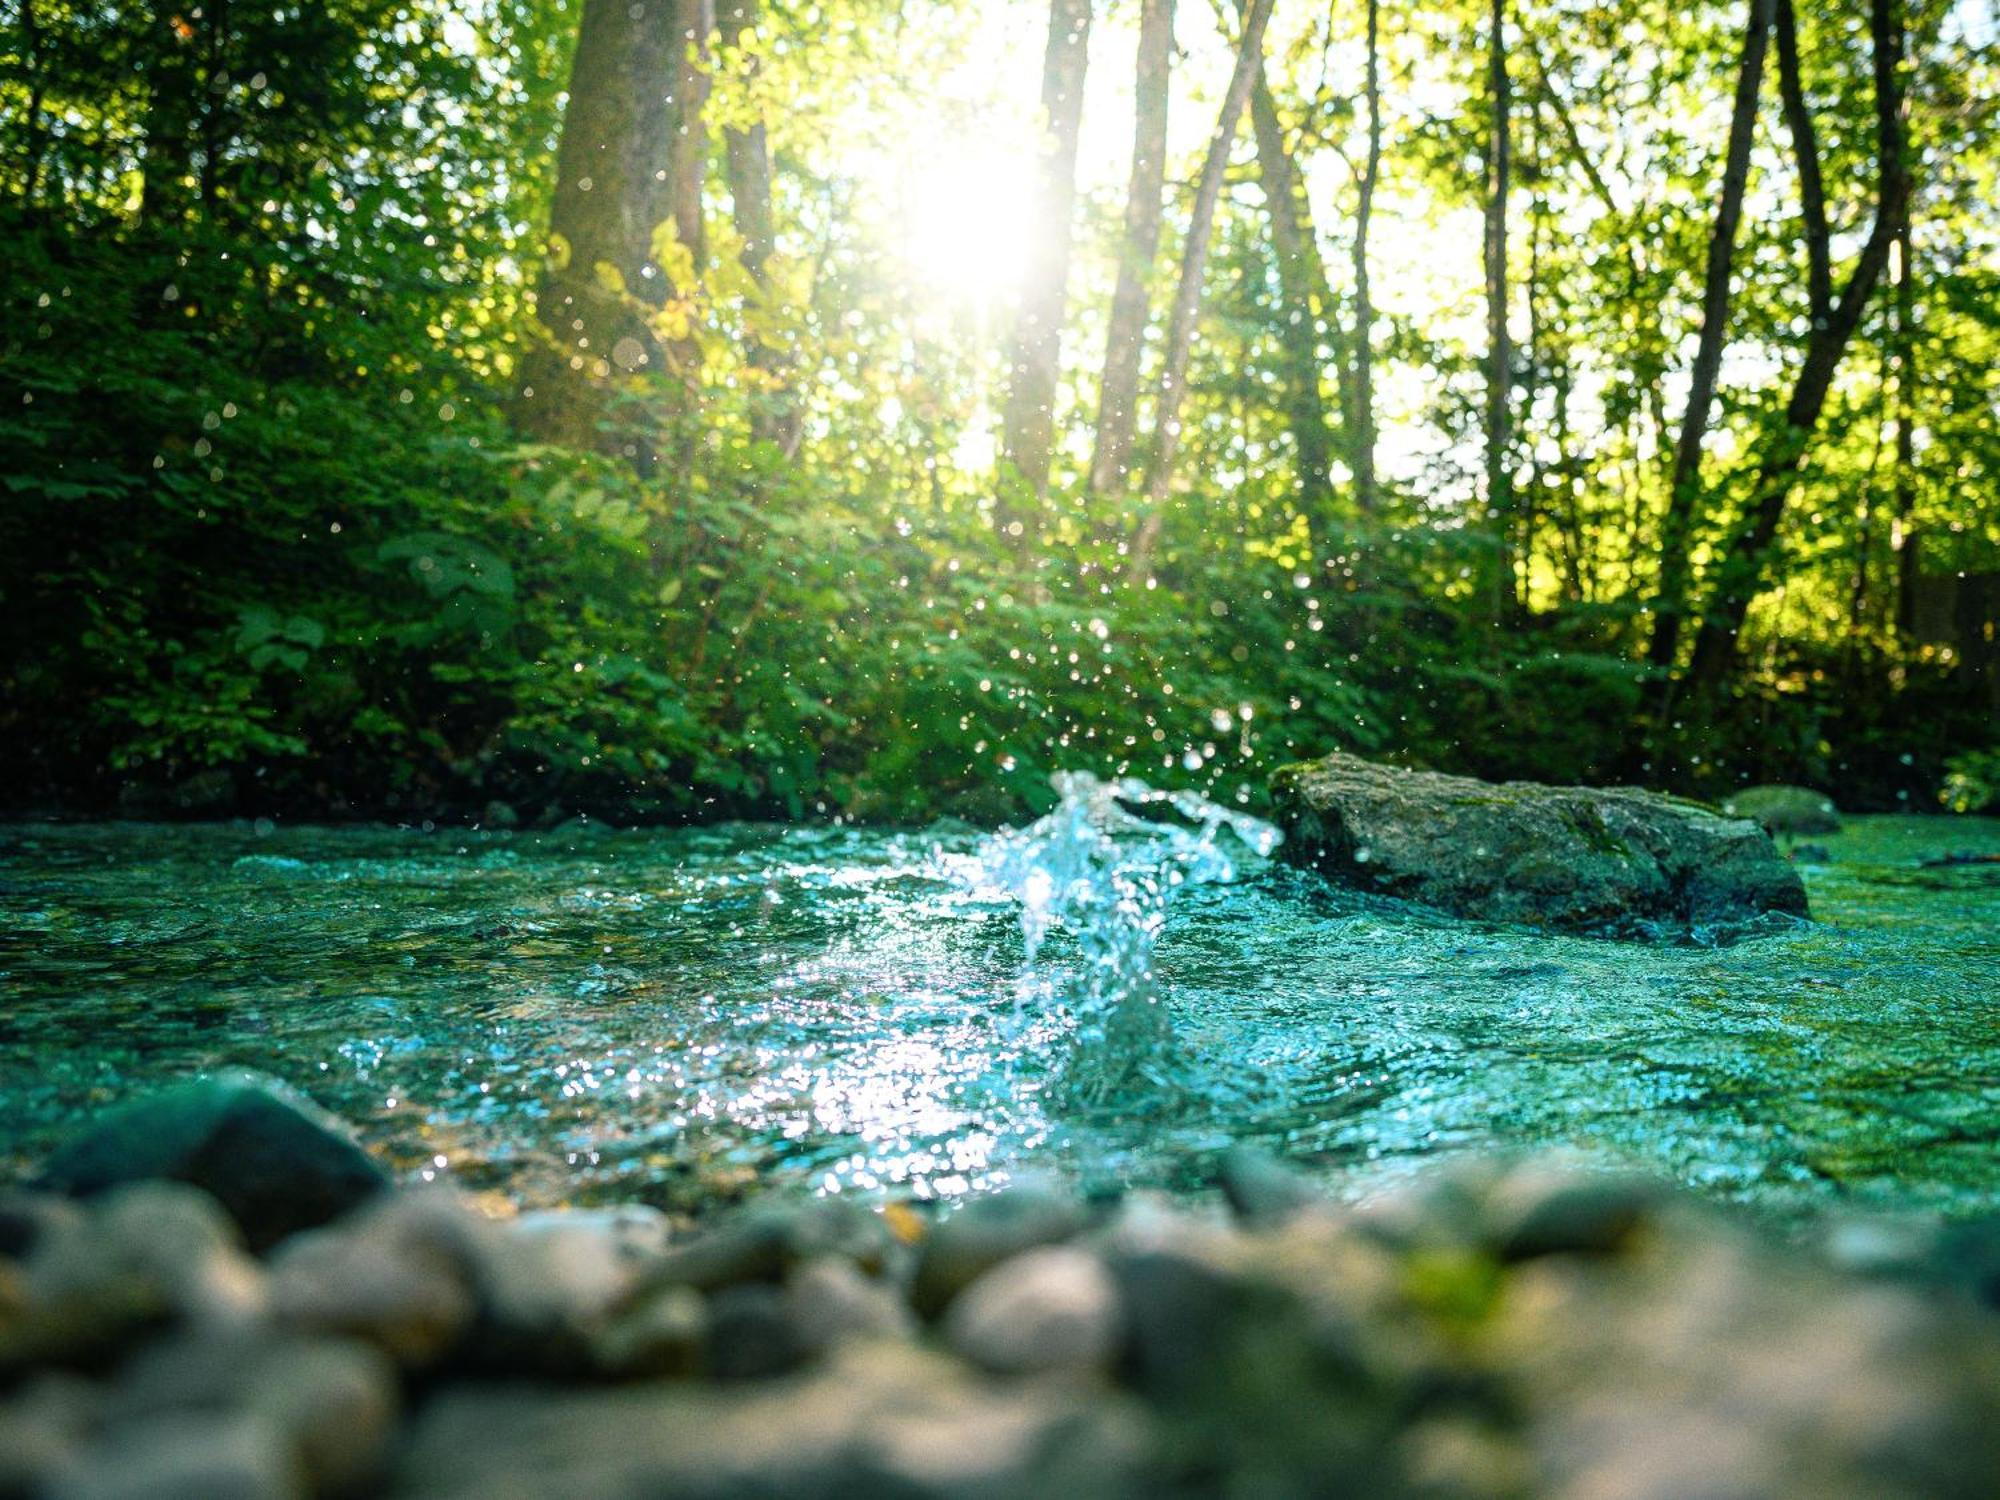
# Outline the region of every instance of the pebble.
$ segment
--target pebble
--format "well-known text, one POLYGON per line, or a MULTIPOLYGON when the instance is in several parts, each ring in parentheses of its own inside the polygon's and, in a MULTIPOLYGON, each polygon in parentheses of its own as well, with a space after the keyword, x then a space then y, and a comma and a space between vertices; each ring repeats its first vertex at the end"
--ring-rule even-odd
POLYGON ((704 1366, 708 1373, 721 1380, 749 1379, 785 1373, 803 1363, 812 1351, 782 1290, 766 1285, 748 1284, 721 1289, 710 1301, 704 1366))
POLYGON ((928 1318, 937 1316, 963 1290, 989 1269, 1019 1253, 1072 1238, 1084 1229, 1088 1218, 1082 1205, 1069 1195, 1037 1183, 1020 1183, 963 1204, 940 1223, 923 1242, 911 1298, 918 1313, 928 1318))
POLYGON ((281 1248, 270 1266, 273 1315, 282 1326, 302 1333, 353 1337, 376 1347, 405 1369, 423 1371, 440 1363, 467 1338, 477 1312, 477 1302, 461 1265, 453 1256, 423 1238, 406 1235, 392 1219, 313 1231, 296 1237, 281 1248))
POLYGON ((104 1419, 111 1427, 189 1413, 245 1413, 263 1420, 282 1440, 290 1459, 316 1495, 353 1494, 380 1471, 400 1416, 401 1394, 396 1369, 378 1349, 352 1341, 312 1340, 258 1330, 221 1335, 199 1335, 156 1343, 128 1364, 105 1404, 104 1419))
POLYGON ((588 1366, 599 1375, 615 1379, 644 1379, 693 1376, 700 1371, 709 1343, 707 1298, 690 1286, 668 1285, 654 1289, 634 1304, 616 1312, 588 1334, 588 1366))
POLYGON ((147 1329, 176 1321, 213 1326, 240 1324, 261 1316, 268 1302, 263 1271, 241 1251, 234 1226, 213 1199, 196 1189, 169 1182, 136 1183, 106 1194, 84 1213, 51 1220, 12 1282, 13 1317, 0 1321, 0 1371, 43 1360, 86 1366, 109 1359, 147 1329))
POLYGON ((816 1354, 857 1339, 906 1339, 914 1335, 917 1323, 897 1287, 867 1275, 852 1261, 840 1256, 822 1256, 797 1267, 785 1283, 786 1312, 806 1348, 816 1354))
POLYGON ((310 1492, 282 1437, 266 1419, 246 1413, 192 1413, 117 1428, 58 1474, 46 1491, 47 1500, 303 1500, 310 1492))
POLYGON ((1117 1286, 1101 1261, 1088 1251, 1069 1246, 1052 1246, 1024 1252, 985 1272, 951 1303, 943 1325, 948 1345, 972 1364, 997 1374, 1020 1375, 1049 1371, 1108 1369, 1118 1351, 1122 1317, 1117 1286))
POLYGON ((2000 1327, 1985 1309, 1997 1236, 1978 1221, 1893 1236, 1860 1220, 1822 1237, 1826 1253, 1771 1242, 1746 1223, 1645 1182, 1543 1162, 1437 1172, 1360 1213, 1323 1201, 1267 1157, 1243 1153, 1220 1168, 1235 1221, 1136 1192, 1098 1211, 1036 1182, 968 1202, 933 1225, 904 1207, 879 1212, 847 1200, 761 1204, 681 1241, 651 1209, 537 1213, 495 1222, 439 1189, 387 1193, 252 1260, 231 1217, 205 1192, 177 1183, 127 1184, 77 1204, 12 1195, 0 1208, 0 1500, 392 1495, 402 1500, 663 1496, 960 1497, 1374 1494, 1458 1500, 1756 1495, 1761 1500, 1987 1496, 2000 1465, 2000 1327))

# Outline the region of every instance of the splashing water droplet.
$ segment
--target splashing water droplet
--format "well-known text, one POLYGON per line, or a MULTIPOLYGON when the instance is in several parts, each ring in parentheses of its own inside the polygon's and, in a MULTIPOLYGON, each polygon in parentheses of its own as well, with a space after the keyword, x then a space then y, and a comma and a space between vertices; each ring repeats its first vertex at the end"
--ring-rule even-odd
POLYGON ((1018 899, 1028 966, 1035 967, 1048 934, 1059 926, 1074 937, 1081 962, 1074 978, 1045 992, 1074 1016, 1074 1045, 1062 1077, 1061 1095, 1070 1103, 1087 1109, 1168 1107, 1174 1095, 1173 1037, 1153 973, 1152 953, 1174 894, 1191 886, 1230 883, 1239 867, 1225 836, 1257 858, 1267 857, 1283 839, 1277 827, 1189 791, 1158 790, 1135 778, 1107 781, 1085 772, 1060 772, 1051 778, 1061 801, 1050 813, 1025 828, 1004 830, 982 843, 974 879, 1018 899), (1140 818, 1132 807, 1162 808, 1185 822, 1140 818))

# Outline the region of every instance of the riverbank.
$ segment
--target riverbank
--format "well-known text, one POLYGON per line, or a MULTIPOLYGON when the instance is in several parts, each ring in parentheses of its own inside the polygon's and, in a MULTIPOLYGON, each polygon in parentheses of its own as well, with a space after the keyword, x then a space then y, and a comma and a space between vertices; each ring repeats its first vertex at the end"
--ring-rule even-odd
POLYGON ((1434 1497, 1984 1497, 2000 1459, 2000 1228, 1968 1226, 1927 1238, 1906 1224, 1854 1222, 1810 1251, 1769 1241, 1740 1220, 1646 1181, 1538 1163, 1460 1167, 1356 1209, 1329 1204, 1266 1157, 1236 1152, 1221 1173, 1230 1213, 1187 1208, 1145 1193, 1089 1202, 1030 1180, 938 1212, 906 1200, 772 1198, 685 1230, 649 1208, 522 1213, 440 1189, 389 1189, 254 1256, 216 1198, 183 1182, 131 1181, 83 1202, 16 1191, 0 1211, 0 1493, 81 1500, 128 1496, 667 1497, 1417 1496, 1434 1497))

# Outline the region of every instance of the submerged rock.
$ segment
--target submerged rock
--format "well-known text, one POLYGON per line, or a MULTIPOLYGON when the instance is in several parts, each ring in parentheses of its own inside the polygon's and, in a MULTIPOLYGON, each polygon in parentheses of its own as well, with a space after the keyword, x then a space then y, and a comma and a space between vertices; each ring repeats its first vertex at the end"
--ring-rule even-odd
POLYGON ((1394 768, 1339 753, 1279 769, 1271 782, 1289 857, 1314 866, 1347 885, 1426 903, 1457 916, 1571 929, 1616 929, 1646 922, 1691 928, 1741 920, 1769 912, 1805 915, 1806 897, 1799 876, 1756 822, 1722 816, 1704 806, 1637 789, 1557 787, 1521 782, 1500 783, 1394 768))
POLYGON ((326 1223, 385 1188, 388 1176, 332 1118, 284 1087, 246 1074, 189 1082, 139 1100, 109 1114, 56 1152, 44 1169, 42 1185, 83 1198, 129 1183, 166 1178, 203 1188, 229 1211, 252 1250, 264 1251, 294 1232, 326 1223))
POLYGON ((1821 835, 1839 832, 1841 824, 1835 805, 1826 795, 1808 788, 1788 785, 1766 785, 1748 788, 1723 801, 1723 810, 1731 816, 1752 819, 1773 834, 1798 835, 1821 835))

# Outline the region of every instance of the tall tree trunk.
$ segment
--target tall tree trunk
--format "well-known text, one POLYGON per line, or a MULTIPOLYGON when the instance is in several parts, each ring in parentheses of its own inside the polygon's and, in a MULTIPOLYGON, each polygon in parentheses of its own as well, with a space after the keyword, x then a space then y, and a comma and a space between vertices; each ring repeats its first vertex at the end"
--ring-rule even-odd
POLYGON ((1378 508, 1373 370, 1373 333, 1374 313, 1369 272, 1369 241, 1375 192, 1379 181, 1382 147, 1378 0, 1366 0, 1365 102, 1367 117, 1366 153, 1358 185, 1352 244, 1355 307, 1352 345, 1351 418, 1348 431, 1349 461, 1354 479, 1356 505, 1365 518, 1378 508))
POLYGON ((1492 595, 1495 620, 1513 615, 1518 601, 1515 558, 1514 509, 1509 468, 1512 353, 1508 335, 1507 210, 1511 176, 1510 91, 1505 49, 1505 0, 1491 0, 1488 42, 1488 95, 1490 122, 1484 238, 1484 258, 1488 339, 1485 423, 1485 505, 1497 539, 1492 595))
POLYGON ((23 59, 30 76, 23 126, 22 202, 30 216, 36 211, 42 169, 48 137, 44 121, 44 106, 47 92, 49 64, 41 48, 42 37, 36 0, 21 0, 19 12, 23 59))
MULTIPOLYGON (((1735 665, 1741 631, 1750 605, 1762 588, 1785 505, 1794 486, 1841 361, 1901 231, 1907 210, 1909 187, 1901 71, 1904 35, 1898 0, 1871 0, 1870 22, 1877 129, 1876 203, 1872 228, 1839 297, 1813 329, 1779 431, 1768 443, 1754 473, 1748 512, 1717 569, 1716 583, 1697 638, 1688 674, 1691 692, 1710 696, 1727 681, 1735 665)), ((1809 155, 1808 143, 1795 137, 1795 150, 1809 155)), ((1818 180, 1815 161, 1809 179, 1818 180)))
POLYGON ((1830 235, 1815 130, 1803 89, 1794 0, 1777 0, 1775 15, 1781 100, 1798 172, 1805 247, 1808 255, 1808 304, 1813 324, 1823 323, 1831 313, 1832 293, 1830 235))
POLYGON ((1142 0, 1135 77, 1135 130, 1117 280, 1110 315, 1090 483, 1093 493, 1106 494, 1125 489, 1135 419, 1141 357, 1148 313, 1149 289, 1160 236, 1166 155, 1170 71, 1173 48, 1174 0, 1142 0))
POLYGON ((1748 175, 1758 98, 1776 0, 1751 0, 1738 71, 1717 214, 1708 245, 1700 334, 1690 377, 1690 389, 1675 447, 1667 507, 1660 538, 1660 567, 1647 660, 1658 669, 1670 668, 1677 654, 1690 574, 1690 543, 1701 493, 1700 460, 1726 342, 1733 258, 1748 175))
POLYGON ((1250 103, 1261 180, 1271 222, 1280 291, 1280 338, 1286 362, 1286 402, 1305 514, 1314 520, 1323 514, 1330 485, 1331 445, 1320 381, 1319 345, 1325 300, 1316 295, 1325 280, 1311 216, 1260 61, 1256 69, 1250 103))
POLYGON ((674 0, 678 23, 673 94, 675 105, 675 135, 673 179, 673 213, 678 241, 687 247, 698 275, 706 249, 702 202, 707 162, 705 109, 711 89, 708 42, 716 27, 715 0, 674 0))
POLYGON ((686 0, 585 0, 558 147, 556 188, 550 216, 549 256, 537 296, 537 316, 548 337, 523 359, 519 419, 525 430, 543 441, 622 452, 647 468, 655 456, 649 447, 599 432, 609 397, 629 374, 662 369, 666 356, 648 315, 671 291, 653 256, 654 230, 674 217, 680 170, 675 93, 684 49, 686 0))
POLYGON ((1896 437, 1893 500, 1895 540, 1895 631, 1907 646, 1913 630, 1919 552, 1914 527, 1917 479, 1914 446, 1915 398, 1919 375, 1915 343, 1913 250, 1910 218, 1907 211, 1897 233, 1892 332, 1896 364, 1896 437))
MULTIPOLYGON (((768 263, 776 247, 771 164, 766 128, 761 118, 744 128, 730 128, 725 132, 726 161, 734 225, 741 243, 740 260, 760 290, 768 288, 768 263)), ((753 438, 775 443, 789 456, 796 448, 801 432, 799 405, 789 387, 792 368, 788 355, 759 333, 754 321, 745 338, 745 362, 764 377, 753 397, 751 420, 753 438)), ((724 0, 720 20, 722 36, 732 45, 740 48, 753 41, 758 19, 758 0, 724 0)))
POLYGON ((1038 501, 1046 494, 1054 432, 1054 408, 1071 247, 1077 157, 1091 15, 1090 0, 1051 0, 1041 97, 1044 124, 1030 252, 1010 350, 1008 391, 1003 411, 1003 454, 1007 469, 998 519, 1005 534, 1024 539, 1033 528, 1038 507, 1023 500, 1038 501))
POLYGON ((1263 36, 1271 13, 1272 0, 1249 0, 1232 74, 1199 178, 1181 258, 1178 281, 1169 319, 1165 359, 1157 394, 1154 443, 1147 475, 1147 512, 1135 539, 1130 566, 1133 577, 1145 576, 1163 519, 1163 508, 1170 489, 1180 433, 1180 417, 1192 341, 1200 306, 1210 237, 1237 125, 1250 95, 1261 60, 1263 36))

